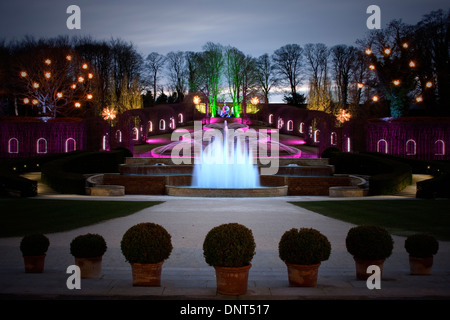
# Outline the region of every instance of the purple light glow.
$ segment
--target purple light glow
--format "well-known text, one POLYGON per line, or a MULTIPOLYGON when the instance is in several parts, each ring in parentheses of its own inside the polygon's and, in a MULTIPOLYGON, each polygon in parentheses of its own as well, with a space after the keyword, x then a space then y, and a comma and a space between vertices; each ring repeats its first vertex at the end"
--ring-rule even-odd
POLYGON ((146 140, 146 143, 153 144, 161 144, 168 143, 172 140, 170 140, 166 138, 150 138, 146 140))

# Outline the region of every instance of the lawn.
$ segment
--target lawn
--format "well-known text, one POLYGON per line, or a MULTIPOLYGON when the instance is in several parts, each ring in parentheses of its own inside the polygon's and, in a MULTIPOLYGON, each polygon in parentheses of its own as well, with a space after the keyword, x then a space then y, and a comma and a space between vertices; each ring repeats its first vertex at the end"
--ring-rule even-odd
POLYGON ((37 232, 46 233, 65 231, 93 224, 110 219, 126 216, 132 214, 148 207, 162 203, 157 201, 110 201, 74 200, 35 199, 31 198, 14 199, 12 198, 0 198, 0 237, 24 236, 23 235, 37 232))
POLYGON ((450 200, 425 200, 413 199, 411 200, 358 200, 326 201, 290 202, 293 204, 329 217, 358 225, 365 224, 372 224, 381 226, 385 228, 393 234, 404 236, 414 233, 422 232, 431 234, 440 240, 446 241, 450 241, 450 200))

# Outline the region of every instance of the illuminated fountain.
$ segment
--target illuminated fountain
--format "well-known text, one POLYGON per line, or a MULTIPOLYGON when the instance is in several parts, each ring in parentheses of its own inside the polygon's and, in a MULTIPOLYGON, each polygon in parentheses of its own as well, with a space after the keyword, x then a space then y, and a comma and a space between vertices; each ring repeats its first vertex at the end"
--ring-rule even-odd
POLYGON ((250 142, 248 143, 243 139, 229 139, 227 122, 225 121, 223 127, 223 139, 218 139, 211 142, 200 154, 194 166, 192 182, 192 186, 196 188, 255 188, 260 187, 258 167, 253 164, 254 157, 250 142))
POLYGON ((146 156, 127 158, 125 163, 119 166, 119 174, 103 174, 102 183, 106 185, 120 185, 125 187, 126 194, 164 195, 186 197, 274 197, 296 195, 328 195, 330 186, 352 186, 355 179, 348 176, 334 175, 334 166, 329 165, 328 159, 323 159, 303 157, 300 149, 279 143, 278 129, 253 129, 244 124, 233 122, 229 124, 225 121, 204 125, 194 122, 194 129, 177 129, 171 137, 172 142, 152 149, 146 156))

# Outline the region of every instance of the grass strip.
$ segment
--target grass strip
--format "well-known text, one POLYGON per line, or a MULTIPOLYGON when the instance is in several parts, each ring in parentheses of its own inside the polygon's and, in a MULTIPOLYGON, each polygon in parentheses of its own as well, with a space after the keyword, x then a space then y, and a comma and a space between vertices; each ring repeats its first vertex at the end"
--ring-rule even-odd
POLYGON ((1 198, 0 203, 0 237, 6 237, 21 236, 32 233, 49 233, 65 231, 101 222, 110 219, 127 216, 146 208, 162 203, 159 201, 106 201, 84 200, 64 200, 24 198, 20 199, 8 198, 1 198))

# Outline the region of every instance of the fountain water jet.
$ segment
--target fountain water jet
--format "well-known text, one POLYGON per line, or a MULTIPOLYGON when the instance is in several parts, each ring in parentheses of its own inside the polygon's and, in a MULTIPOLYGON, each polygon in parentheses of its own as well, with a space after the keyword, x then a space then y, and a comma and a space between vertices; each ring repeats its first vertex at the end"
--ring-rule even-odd
POLYGON ((253 164, 254 155, 250 143, 246 143, 245 139, 238 138, 235 144, 234 138, 230 139, 227 123, 225 120, 223 128, 223 139, 215 139, 197 156, 201 159, 195 163, 193 172, 192 187, 199 188, 260 188, 258 167, 253 164))

